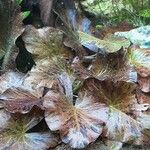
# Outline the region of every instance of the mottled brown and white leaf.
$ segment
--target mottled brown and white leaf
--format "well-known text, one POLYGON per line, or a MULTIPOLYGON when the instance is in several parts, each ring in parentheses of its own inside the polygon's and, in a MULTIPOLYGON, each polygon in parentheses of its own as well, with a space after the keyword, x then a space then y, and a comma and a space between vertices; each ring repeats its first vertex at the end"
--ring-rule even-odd
POLYGON ((106 135, 108 138, 109 139, 122 142, 125 143, 133 141, 137 139, 142 135, 141 132, 141 127, 139 123, 140 122, 138 122, 129 116, 119 110, 112 107, 110 109, 108 122, 107 122, 106 126, 107 130, 107 134, 106 135))
POLYGON ((33 67, 29 73, 28 74, 24 82, 25 85, 28 86, 29 86, 34 89, 41 87, 44 87, 51 88, 54 83, 55 83, 58 76, 65 72, 72 77, 73 77, 73 71, 71 67, 63 58, 59 57, 53 57, 50 59, 43 59, 37 62, 37 65, 33 67))
POLYGON ((98 100, 91 96, 86 93, 81 97, 79 98, 80 103, 73 105, 67 98, 64 94, 52 91, 50 91, 45 95, 44 100, 44 104, 43 104, 46 110, 45 113, 45 119, 49 127, 52 131, 56 131, 59 130, 62 140, 64 143, 68 143, 71 147, 76 148, 82 148, 86 147, 89 143, 94 142, 99 136, 102 133, 103 125, 107 120, 108 116, 108 108, 103 103, 99 103, 98 100))
POLYGON ((3 149, 9 149, 13 150, 17 149, 20 150, 24 149, 25 150, 29 149, 34 150, 42 150, 40 149, 46 150, 51 147, 51 148, 56 146, 58 143, 59 138, 50 132, 51 131, 45 132, 28 132, 29 128, 30 129, 39 123, 41 119, 40 116, 37 116, 31 113, 30 114, 18 116, 12 116, 7 122, 3 128, 4 129, 0 131, 0 148, 3 149))
POLYGON ((148 49, 142 49, 136 48, 132 48, 131 50, 130 48, 128 55, 129 55, 129 59, 131 63, 135 68, 138 73, 143 77, 146 77, 150 76, 150 50, 148 49))
POLYGON ((135 70, 134 70, 132 66, 130 66, 129 61, 128 61, 126 52, 122 49, 118 51, 113 53, 106 53, 105 55, 99 54, 93 62, 91 66, 90 67, 91 74, 96 78, 98 78, 100 80, 110 79, 116 81, 125 81, 136 82, 137 78, 137 74, 135 70))
POLYGON ((20 73, 16 71, 17 72, 13 71, 7 71, 7 72, 1 75, 0 78, 0 93, 2 93, 8 89, 12 87, 20 87, 22 84, 24 80, 25 76, 23 73, 20 73))
POLYGON ((139 87, 142 91, 146 93, 150 92, 150 76, 146 77, 141 77, 143 76, 138 75, 138 81, 139 87))
POLYGON ((50 58, 55 55, 59 55, 62 49, 63 45, 62 41, 63 39, 63 32, 61 30, 53 28, 54 27, 45 27, 38 29, 32 26, 27 26, 24 32, 22 37, 24 42, 25 42, 25 46, 28 51, 33 55, 35 61, 39 60, 37 59, 42 59, 48 57, 50 58))
POLYGON ((42 98, 43 90, 37 90, 36 92, 32 91, 24 90, 26 89, 16 88, 9 88, 11 89, 7 89, 5 92, 0 95, 0 101, 2 104, 3 108, 9 112, 14 113, 18 112, 24 114, 29 112, 34 106, 39 106, 37 107, 42 108, 42 98))

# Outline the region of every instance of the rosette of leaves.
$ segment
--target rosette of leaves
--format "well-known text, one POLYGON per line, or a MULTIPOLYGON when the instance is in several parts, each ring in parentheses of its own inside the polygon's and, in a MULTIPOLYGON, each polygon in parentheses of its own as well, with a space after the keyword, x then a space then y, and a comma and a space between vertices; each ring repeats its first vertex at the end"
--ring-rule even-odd
POLYGON ((13 49, 17 49, 15 47, 15 42, 17 38, 21 34, 23 30, 22 25, 22 20, 23 18, 20 11, 19 5, 18 5, 16 0, 11 0, 13 1, 7 0, 4 1, 2 0, 0 2, 0 16, 1 20, 0 27, 0 60, 4 55, 5 57, 4 62, 4 66, 6 62, 7 63, 8 60, 11 53, 12 53, 13 49))

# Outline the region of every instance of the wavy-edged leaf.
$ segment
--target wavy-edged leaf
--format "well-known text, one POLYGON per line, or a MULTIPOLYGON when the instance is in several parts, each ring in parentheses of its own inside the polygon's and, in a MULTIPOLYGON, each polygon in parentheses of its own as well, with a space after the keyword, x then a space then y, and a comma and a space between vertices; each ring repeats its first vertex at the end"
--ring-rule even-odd
POLYGON ((75 105, 74 106, 72 101, 71 103, 70 100, 66 95, 62 93, 54 91, 49 91, 44 97, 44 104, 43 104, 46 110, 45 113, 45 119, 49 127, 52 131, 56 131, 59 130, 62 140, 64 143, 68 143, 71 147, 76 148, 83 148, 89 144, 90 143, 95 141, 99 136, 102 133, 103 125, 107 120, 108 116, 108 108, 103 103, 99 103, 99 100, 97 99, 93 96, 88 94, 88 90, 83 92, 82 92, 76 101, 75 105))
POLYGON ((8 89, 3 93, 0 96, 0 102, 4 104, 2 104, 4 108, 4 109, 8 111, 8 112, 15 113, 19 112, 20 113, 24 114, 29 112, 34 106, 39 106, 37 107, 42 108, 42 98, 43 90, 40 89, 33 92, 32 90, 32 92, 24 89, 18 88, 12 88, 8 89))
POLYGON ((31 26, 27 26, 23 34, 23 40, 25 43, 26 49, 34 56, 35 60, 41 59, 47 57, 51 57, 55 55, 59 55, 63 47, 63 42, 62 44, 63 36, 63 32, 61 30, 50 27, 46 27, 39 29, 34 28, 36 27, 31 26))
POLYGON ((130 43, 129 41, 128 43, 119 39, 119 40, 117 39, 113 41, 112 42, 112 38, 109 38, 105 40, 102 40, 95 37, 86 33, 79 31, 78 30, 79 35, 79 39, 81 44, 86 47, 95 52, 105 53, 106 52, 115 52, 119 50, 123 47, 129 47, 130 43))
POLYGON ((0 58, 2 58, 5 54, 10 52, 12 48, 15 44, 15 41, 19 35, 23 32, 22 23, 22 19, 19 6, 18 5, 16 0, 11 0, 13 1, 7 0, 1 0, 0 3, 0 16, 1 20, 0 27, 0 58))
POLYGON ((3 149, 15 149, 22 150, 20 149, 28 150, 26 149, 37 150, 41 150, 41 149, 45 150, 49 148, 50 147, 55 147, 58 143, 58 137, 54 135, 50 132, 37 132, 39 131, 33 132, 28 132, 29 130, 39 123, 42 118, 41 117, 41 116, 34 112, 31 113, 26 115, 19 115, 11 116, 11 118, 6 122, 4 128, 3 126, 3 130, 0 131, 0 148, 3 149))
POLYGON ((135 82, 137 81, 137 74, 133 68, 134 67, 131 67, 127 59, 127 57, 126 52, 122 49, 118 51, 113 53, 108 53, 104 55, 101 54, 97 55, 96 59, 93 62, 90 68, 91 74, 95 77, 101 80, 110 79, 116 81, 120 80, 124 81, 128 81, 135 82))
POLYGON ((134 49, 130 49, 129 52, 128 56, 131 63, 135 68, 139 74, 143 77, 147 77, 150 76, 150 51, 149 49, 145 49, 133 48, 134 49))
POLYGON ((28 77, 25 79, 24 84, 30 86, 35 89, 39 87, 44 87, 51 88, 53 84, 58 76, 65 72, 69 75, 71 76, 69 77, 73 76, 73 70, 66 60, 61 57, 53 57, 50 59, 43 59, 37 62, 37 65, 33 67, 29 73, 28 72, 28 77))
POLYGON ((111 106, 124 112, 129 112, 129 107, 133 100, 134 102, 135 98, 135 91, 136 85, 133 83, 122 81, 114 82, 110 80, 99 81, 98 79, 90 78, 86 80, 85 80, 84 84, 83 89, 87 89, 90 95, 91 94, 97 97, 98 97, 99 101, 104 103, 109 106, 111 106), (98 94, 95 94, 96 93, 98 94))
POLYGON ((7 72, 0 76, 0 93, 2 93, 8 89, 12 87, 20 87, 22 84, 24 80, 25 76, 25 75, 16 71, 17 72, 13 71, 11 71, 11 70, 7 72))

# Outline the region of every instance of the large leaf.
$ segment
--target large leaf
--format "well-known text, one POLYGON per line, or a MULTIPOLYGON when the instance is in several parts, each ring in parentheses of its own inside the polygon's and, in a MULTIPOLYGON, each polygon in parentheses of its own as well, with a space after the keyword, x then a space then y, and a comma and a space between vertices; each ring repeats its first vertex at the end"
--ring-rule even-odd
POLYGON ((22 25, 22 17, 20 11, 20 9, 18 5, 16 0, 11 0, 13 1, 7 0, 0 0, 0 16, 1 20, 0 27, 0 60, 6 53, 10 53, 10 52, 12 48, 15 44, 15 41, 17 37, 21 34, 23 30, 22 25))
POLYGON ((135 87, 136 87, 134 83, 127 82, 123 81, 114 82, 110 80, 99 81, 99 80, 92 78, 88 78, 90 79, 85 80, 84 84, 83 89, 87 89, 90 94, 94 94, 94 96, 98 97, 100 102, 102 102, 108 105, 109 106, 113 106, 115 108, 120 110, 124 112, 129 112, 129 107, 131 103, 135 100, 135 87), (98 94, 95 94, 96 93, 98 94))
POLYGON ((53 84, 58 76, 65 72, 71 77, 73 76, 73 70, 66 60, 61 57, 53 57, 50 59, 43 59, 37 62, 37 65, 32 68, 24 82, 25 85, 30 86, 35 89, 39 87, 46 87, 51 88, 53 84))
POLYGON ((150 76, 150 50, 148 49, 141 49, 137 48, 133 48, 129 50, 129 58, 132 65, 134 65, 135 68, 140 75, 144 77, 150 76))
POLYGON ((29 112, 34 106, 37 106, 41 108, 42 106, 42 98, 43 90, 39 90, 33 91, 32 92, 24 89, 18 88, 10 88, 12 89, 7 89, 5 92, 0 95, 0 102, 4 104, 3 105, 4 109, 12 113, 14 113, 19 112, 24 114, 29 112))
POLYGON ((101 80, 107 79, 111 79, 115 81, 121 80, 124 81, 132 81, 136 82, 137 78, 137 74, 133 68, 129 63, 127 59, 127 56, 125 51, 121 49, 121 50, 118 51, 113 53, 108 53, 104 55, 101 54, 97 55, 96 59, 93 62, 90 68, 91 74, 95 77, 101 80))
POLYGON ((125 143, 134 141, 139 138, 140 138, 142 134, 141 133, 141 128, 139 123, 135 120, 129 116, 119 110, 112 107, 110 109, 109 117, 108 121, 106 125, 107 131, 106 135, 108 138, 109 139, 125 143))
POLYGON ((127 82, 122 81, 114 82, 110 80, 101 81, 94 79, 87 79, 84 83, 83 90, 84 88, 88 89, 90 95, 95 95, 95 97, 98 97, 99 101, 105 103, 109 108, 109 115, 108 120, 106 124, 106 137, 111 140, 121 142, 130 142, 136 138, 141 136, 140 130, 140 126, 136 120, 135 120, 126 114, 130 112, 131 103, 132 104, 135 100, 135 93, 134 95, 135 90, 135 86, 133 83, 127 82))
POLYGON ((7 122, 5 122, 5 126, 3 126, 3 128, 0 132, 1 133, 0 138, 0 148, 3 149, 7 149, 16 150, 14 149, 23 150, 21 149, 26 150, 28 149, 33 150, 41 150, 41 149, 45 150, 49 148, 50 147, 55 147, 58 143, 58 137, 54 135, 50 132, 37 132, 39 131, 33 132, 27 132, 36 125, 38 124, 41 119, 40 115, 39 115, 36 113, 33 112, 27 115, 19 115, 11 116, 7 122))
POLYGON ((64 143, 68 143, 71 147, 76 148, 83 148, 89 144, 90 143, 95 141, 99 136, 102 133, 103 125, 107 120, 108 116, 108 109, 105 105, 105 104, 99 102, 99 99, 96 98, 92 95, 88 94, 88 89, 86 92, 86 90, 82 92, 81 91, 80 95, 76 101, 75 106, 71 100, 64 93, 56 91, 50 91, 45 95, 44 100, 45 114, 45 119, 49 127, 52 131, 56 131, 59 130, 62 140, 64 143))
POLYGON ((51 57, 55 55, 59 55, 62 50, 63 46, 62 44, 63 36, 63 32, 58 29, 57 29, 50 27, 46 27, 39 29, 37 29, 32 26, 27 26, 25 31, 23 35, 23 39, 25 43, 26 48, 34 57, 36 62, 38 58, 39 59, 49 57, 51 57))

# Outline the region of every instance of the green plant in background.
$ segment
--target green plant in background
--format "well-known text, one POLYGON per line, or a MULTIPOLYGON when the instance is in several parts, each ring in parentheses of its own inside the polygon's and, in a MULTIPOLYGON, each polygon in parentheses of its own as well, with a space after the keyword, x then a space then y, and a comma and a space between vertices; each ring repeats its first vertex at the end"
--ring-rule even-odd
POLYGON ((23 0, 16 0, 18 4, 21 4, 23 0))
MULTIPOLYGON (((27 18, 30 14, 30 11, 25 11, 23 12, 22 13, 22 17, 23 19, 27 18)), ((16 0, 17 4, 22 5, 20 4, 24 1, 22 0, 16 0)))
POLYGON ((150 1, 148 0, 106 0, 84 0, 80 2, 82 6, 83 9, 90 14, 94 15, 96 18, 100 16, 108 19, 108 23, 115 24, 113 23, 117 24, 118 23, 126 20, 127 21, 133 25, 135 26, 139 26, 149 24, 150 16, 150 8, 149 10, 150 5, 150 1))

